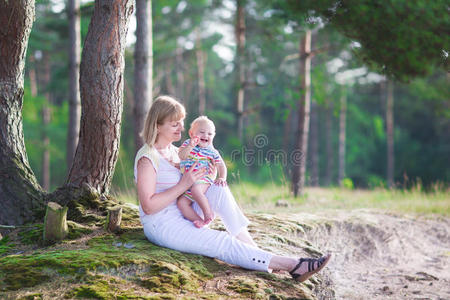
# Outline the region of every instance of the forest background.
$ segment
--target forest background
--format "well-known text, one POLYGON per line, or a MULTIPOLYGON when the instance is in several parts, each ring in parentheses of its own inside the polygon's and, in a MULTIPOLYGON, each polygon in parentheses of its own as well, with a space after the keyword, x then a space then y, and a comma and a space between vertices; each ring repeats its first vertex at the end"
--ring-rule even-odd
MULTIPOLYGON (((236 96, 241 84, 238 79, 238 60, 235 31, 237 6, 235 1, 205 1, 152 1, 153 37, 153 96, 167 94, 175 96, 187 106, 186 128, 201 110, 216 123, 217 133, 214 143, 227 162, 230 183, 243 182, 283 184, 290 181, 293 163, 292 155, 298 130, 298 104, 303 92, 300 86, 299 47, 306 30, 312 30, 312 49, 318 49, 312 58, 311 77, 311 114, 306 171, 306 184, 312 186, 338 186, 368 188, 393 186, 403 188, 420 185, 426 188, 446 189, 450 180, 450 95, 448 87, 449 75, 441 68, 429 67, 428 75, 422 78, 401 78, 389 80, 373 65, 365 64, 358 54, 359 44, 342 35, 319 19, 310 18, 306 25, 288 22, 264 5, 265 1, 245 1, 245 42, 242 64, 245 68, 243 128, 241 136, 237 129, 236 96), (387 102, 389 98, 393 101, 393 159, 388 159, 387 102), (393 172, 391 185, 387 174, 390 167, 393 172)), ((66 148, 68 125, 69 98, 68 18, 64 1, 36 1, 36 17, 31 33, 27 55, 23 117, 26 147, 31 166, 43 187, 50 191, 63 184, 67 177, 66 148)), ((123 118, 118 161, 115 170, 112 188, 113 193, 134 193, 133 166, 136 149, 134 142, 133 121, 134 26, 132 20, 127 39, 123 118)), ((83 44, 93 10, 93 1, 83 1, 81 8, 81 40, 83 44)))

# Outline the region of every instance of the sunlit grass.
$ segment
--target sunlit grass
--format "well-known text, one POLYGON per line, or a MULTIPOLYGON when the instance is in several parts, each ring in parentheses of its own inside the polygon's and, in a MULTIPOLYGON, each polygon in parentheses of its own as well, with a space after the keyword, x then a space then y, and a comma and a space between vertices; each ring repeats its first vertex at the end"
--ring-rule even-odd
POLYGON ((248 183, 240 183, 242 184, 230 186, 239 204, 246 210, 273 212, 316 212, 325 210, 340 209, 348 210, 365 208, 370 209, 377 209, 400 213, 437 214, 450 216, 450 194, 448 190, 436 190, 426 193, 419 189, 406 190, 392 189, 375 189, 371 190, 334 188, 315 188, 309 187, 305 189, 305 193, 303 197, 294 198, 289 191, 288 186, 282 185, 266 185, 262 186, 248 183), (289 203, 289 208, 276 206, 277 201, 285 201, 289 203))
POLYGON ((139 204, 138 202, 136 189, 134 187, 126 190, 117 190, 119 189, 114 190, 111 192, 112 196, 118 200, 123 203, 129 203, 138 205, 139 204))
MULTIPOLYGON (((339 187, 325 188, 306 187, 304 196, 295 198, 290 192, 288 184, 277 184, 273 183, 261 184, 242 182, 230 186, 232 192, 240 206, 246 211, 259 212, 288 212, 292 213, 305 212, 313 213, 328 210, 374 209, 397 213, 430 214, 436 214, 450 216, 450 193, 448 189, 439 188, 429 192, 425 192, 419 187, 408 190, 396 189, 384 189, 380 188, 370 190, 337 188, 339 187), (288 203, 288 207, 275 205, 279 201, 288 203)), ((124 202, 137 204, 136 190, 131 189, 126 191, 115 191, 115 197, 124 202)))

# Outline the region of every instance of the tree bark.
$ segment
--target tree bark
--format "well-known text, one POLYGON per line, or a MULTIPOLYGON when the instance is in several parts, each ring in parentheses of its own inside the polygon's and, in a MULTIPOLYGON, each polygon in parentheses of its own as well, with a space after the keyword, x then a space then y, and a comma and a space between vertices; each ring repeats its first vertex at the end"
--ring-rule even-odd
POLYGON ((197 71, 198 93, 198 109, 199 115, 204 115, 205 113, 206 104, 205 81, 204 75, 205 69, 204 53, 201 48, 201 40, 200 31, 198 28, 196 31, 196 49, 195 51, 197 63, 197 71))
POLYGON ((18 1, 2 1, 0 5, 0 224, 19 225, 36 218, 44 210, 44 194, 35 177, 29 165, 25 147, 21 112, 23 103, 24 85, 24 70, 26 49, 34 17, 34 1, 16 0, 18 1))
POLYGON ((300 55, 303 59, 300 60, 301 92, 301 97, 298 104, 299 106, 298 130, 296 133, 296 140, 294 152, 299 155, 295 155, 292 178, 292 190, 295 197, 303 194, 305 182, 306 162, 308 143, 309 124, 310 118, 311 86, 311 57, 308 55, 311 51, 311 31, 307 30, 301 40, 300 45, 300 55))
POLYGON ((153 76, 152 67, 153 69, 152 32, 152 17, 151 0, 136 0, 136 19, 137 23, 136 34, 136 41, 134 57, 135 62, 134 79, 135 83, 134 90, 134 107, 133 111, 134 127, 134 135, 136 152, 143 146, 143 140, 140 134, 143 128, 146 116, 152 102, 153 76))
POLYGON ((338 182, 342 187, 343 181, 345 177, 345 156, 346 150, 345 152, 346 144, 346 120, 347 106, 347 102, 346 95, 342 95, 340 101, 340 107, 339 130, 339 163, 338 178, 338 182))
POLYGON ((319 186, 319 133, 318 110, 318 106, 316 102, 312 102, 311 107, 311 118, 310 122, 311 124, 311 131, 310 135, 311 141, 310 153, 311 165, 311 169, 310 186, 319 186))
POLYGON ((394 187, 394 161, 395 157, 394 156, 394 118, 393 114, 394 98, 393 92, 394 88, 392 80, 388 80, 387 85, 386 113, 386 126, 387 148, 387 179, 388 187, 390 188, 394 187))
POLYGON ((246 29, 245 22, 245 0, 236 0, 237 8, 236 20, 235 27, 235 33, 237 45, 236 62, 237 86, 236 112, 237 122, 237 133, 238 137, 241 142, 243 141, 244 113, 245 89, 245 70, 244 66, 245 44, 245 33, 246 29))
POLYGON ((80 139, 66 186, 80 188, 84 185, 88 185, 98 193, 108 194, 117 159, 120 142, 120 130, 123 95, 123 88, 124 52, 129 20, 132 12, 134 0, 96 0, 94 10, 82 54, 82 59, 80 69, 80 91, 82 102, 82 111, 80 129, 80 139))
POLYGON ((330 100, 328 106, 326 110, 326 122, 325 127, 326 125, 326 145, 327 161, 325 181, 325 186, 329 186, 333 184, 334 159, 333 135, 333 118, 334 120, 333 111, 333 106, 330 100))
POLYGON ((79 83, 79 76, 81 49, 80 24, 80 0, 69 0, 68 3, 69 31, 69 80, 69 120, 67 138, 67 151, 66 156, 67 170, 70 170, 72 164, 79 138, 80 125, 81 105, 79 83))

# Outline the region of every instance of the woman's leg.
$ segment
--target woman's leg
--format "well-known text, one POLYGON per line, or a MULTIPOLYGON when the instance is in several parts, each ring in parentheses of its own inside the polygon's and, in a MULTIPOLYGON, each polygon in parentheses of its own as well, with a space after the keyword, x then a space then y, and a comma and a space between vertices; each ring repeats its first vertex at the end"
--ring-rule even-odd
POLYGON ((144 225, 144 231, 148 239, 158 245, 180 251, 202 255, 219 259, 228 263, 240 266, 247 269, 263 271, 268 271, 268 265, 274 255, 266 251, 252 246, 237 239, 226 232, 214 230, 207 228, 195 228, 191 222, 183 218, 181 214, 177 215, 172 214, 164 216, 166 218, 156 225, 152 224, 144 225))
POLYGON ((144 232, 148 239, 156 244, 179 251, 202 255, 219 259, 228 263, 240 266, 251 270, 266 271, 273 269, 288 271, 300 281, 304 281, 325 266, 329 259, 329 255, 320 259, 307 259, 302 262, 294 258, 275 255, 271 253, 238 240, 225 232, 204 228, 199 229, 194 227, 192 223, 183 218, 181 214, 169 214, 157 225, 150 223, 144 225, 144 232))
MULTIPOLYGON (((211 207, 214 212, 220 216, 225 227, 229 233, 233 236, 243 238, 247 243, 251 238, 248 233, 240 234, 246 229, 250 222, 244 215, 239 207, 236 202, 231 192, 228 187, 223 187, 215 185, 210 186, 205 194, 209 201, 211 207)), ((194 205, 194 209, 198 212, 198 206, 194 205)))
POLYGON ((314 274, 318 272, 323 268, 324 268, 331 258, 330 253, 317 259, 309 258, 305 258, 297 259, 293 258, 274 255, 271 260, 269 264, 269 269, 275 269, 288 271, 295 280, 302 282, 306 280, 314 274))
POLYGON ((253 246, 258 247, 248 232, 247 227, 250 222, 244 215, 242 211, 237 204, 231 192, 228 187, 224 187, 213 185, 207 191, 206 195, 214 212, 216 212, 221 218, 228 232, 240 240, 253 246))
POLYGON ((243 242, 244 242, 255 247, 258 247, 258 245, 256 244, 251 236, 248 231, 247 228, 243 228, 240 233, 236 235, 236 238, 243 242))

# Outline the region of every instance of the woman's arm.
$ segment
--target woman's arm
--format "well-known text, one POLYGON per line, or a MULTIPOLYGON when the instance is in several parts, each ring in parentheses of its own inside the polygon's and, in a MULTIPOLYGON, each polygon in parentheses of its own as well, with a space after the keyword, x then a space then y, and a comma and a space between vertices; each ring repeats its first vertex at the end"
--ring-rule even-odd
POLYGON ((180 181, 174 186, 161 193, 156 193, 156 172, 150 160, 144 157, 138 161, 137 170, 137 184, 138 198, 145 214, 153 214, 159 212, 173 202, 183 193, 192 186, 194 182, 204 176, 205 172, 205 168, 195 171, 190 171, 195 168, 192 168, 184 174, 180 181))

